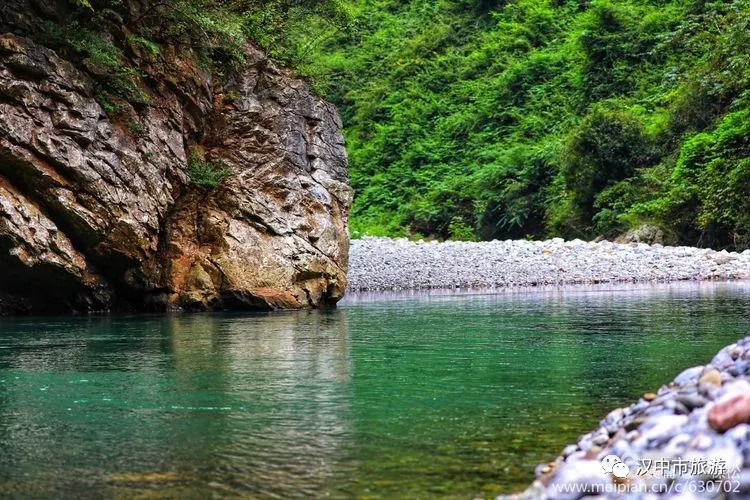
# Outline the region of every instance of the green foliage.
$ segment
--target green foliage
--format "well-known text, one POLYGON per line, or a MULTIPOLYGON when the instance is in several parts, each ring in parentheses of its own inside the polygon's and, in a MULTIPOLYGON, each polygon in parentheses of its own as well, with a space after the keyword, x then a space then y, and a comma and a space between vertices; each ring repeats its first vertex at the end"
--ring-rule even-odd
POLYGON ((480 234, 487 238, 519 238, 532 233, 538 233, 542 230, 545 216, 544 211, 545 192, 536 187, 549 184, 552 168, 550 162, 551 152, 535 145, 521 143, 512 146, 501 152, 493 163, 487 165, 478 172, 478 182, 481 194, 477 206, 483 207, 479 218, 480 234))
POLYGON ((154 62, 161 56, 163 46, 170 45, 221 77, 240 69, 244 63, 246 43, 258 44, 276 58, 288 63, 300 59, 323 34, 345 29, 349 18, 341 0, 147 0, 143 2, 128 2, 121 0, 68 0, 69 9, 58 9, 57 19, 43 26, 47 44, 67 57, 84 65, 97 79, 102 101, 109 102, 108 95, 121 98, 137 106, 149 105, 150 99, 143 80, 148 75, 136 64, 139 59, 154 62), (310 41, 302 45, 299 38, 292 39, 291 32, 310 36, 310 41))
POLYGON ((464 241, 476 241, 477 239, 474 229, 465 221, 460 217, 454 217, 450 222, 448 228, 451 240, 464 241))
POLYGON ((206 159, 202 151, 195 147, 191 152, 188 161, 188 173, 192 184, 202 187, 212 189, 218 187, 222 180, 231 175, 231 169, 227 166, 222 158, 210 160, 206 159))
POLYGON ((114 95, 133 103, 144 105, 150 103, 150 97, 143 89, 140 83, 140 75, 137 69, 127 63, 120 48, 116 45, 105 35, 74 20, 64 25, 47 22, 44 27, 48 43, 59 50, 65 52, 74 60, 79 60, 92 74, 96 76, 101 87, 101 93, 114 95))
POLYGON ((108 115, 112 115, 116 113, 117 109, 115 105, 104 95, 99 95, 97 100, 102 108, 108 115))
MULTIPOLYGON (((750 98, 750 0, 627 0, 616 2, 609 0, 441 0, 434 2, 412 0, 174 0, 146 2, 134 13, 119 0, 69 0, 72 15, 46 30, 58 48, 87 67, 99 83, 99 100, 106 112, 114 114, 122 99, 141 107, 150 103, 143 72, 127 60, 158 60, 167 44, 193 56, 220 77, 243 66, 245 42, 252 40, 279 61, 293 65, 342 110, 350 159, 350 173, 356 196, 350 220, 353 238, 365 234, 462 239, 559 236, 589 238, 599 235, 612 236, 644 222, 659 226, 681 243, 743 248, 749 245, 747 116, 750 98), (105 24, 121 17, 124 40, 106 35, 105 24)), ((191 176, 198 185, 216 186, 226 167, 191 156, 191 176)), ((229 104, 237 97, 228 93, 223 99, 229 104)))
MULTIPOLYGON (((559 153, 560 171, 566 191, 566 195, 570 197, 570 211, 566 216, 571 217, 578 221, 594 221, 595 214, 594 205, 600 195, 615 183, 633 176, 637 168, 647 166, 650 158, 648 145, 645 139, 641 125, 627 112, 601 107, 597 107, 584 117, 581 124, 568 134, 559 153)), ((551 228, 555 228, 561 221, 550 219, 551 228)), ((581 227, 582 233, 590 237, 589 229, 581 227)))
MULTIPOLYGON (((263 48, 276 60, 292 64, 304 57, 311 46, 328 33, 347 28, 349 20, 346 8, 341 0, 234 0, 229 2, 217 0, 171 0, 159 2, 154 0, 146 11, 136 19, 140 42, 149 48, 153 48, 153 42, 170 43, 189 48, 204 65, 221 74, 238 69, 244 63, 244 45, 249 40, 263 48)), ((105 9, 111 0, 97 0, 105 9)))
POLYGON ((127 124, 129 130, 134 136, 139 137, 144 137, 147 133, 147 128, 142 123, 138 122, 130 122, 127 124))
POLYGON ((131 44, 136 45, 142 48, 151 59, 155 59, 161 52, 161 49, 158 44, 141 36, 129 36, 128 40, 131 44))
POLYGON ((350 157, 350 172, 356 195, 351 220, 353 233, 455 237, 459 222, 481 238, 614 235, 644 221, 660 226, 680 242, 740 248, 747 245, 746 163, 741 139, 748 137, 735 118, 748 109, 750 98, 750 0, 712 1, 673 0, 612 2, 606 0, 541 2, 534 0, 481 1, 357 0, 349 5, 349 29, 334 31, 311 49, 311 57, 300 62, 300 68, 342 111, 350 157))
POLYGON ((665 197, 634 208, 644 213, 670 220, 682 233, 690 235, 705 244, 713 246, 750 247, 750 109, 746 109, 725 116, 715 129, 694 135, 684 142, 672 178, 671 188, 665 197))

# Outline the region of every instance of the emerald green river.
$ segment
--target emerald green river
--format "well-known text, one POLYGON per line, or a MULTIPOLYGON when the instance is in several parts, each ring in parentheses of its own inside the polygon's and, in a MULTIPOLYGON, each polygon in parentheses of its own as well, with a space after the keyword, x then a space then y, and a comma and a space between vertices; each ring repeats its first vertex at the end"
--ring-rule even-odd
POLYGON ((531 481, 535 464, 553 459, 564 446, 591 429, 613 408, 630 404, 642 393, 655 390, 686 367, 708 363, 717 350, 750 332, 750 283, 579 288, 465 294, 431 293, 349 297, 335 310, 257 314, 197 314, 0 319, 0 497, 113 497, 196 498, 235 496, 255 498, 320 497, 343 498, 475 498, 519 490, 531 481))

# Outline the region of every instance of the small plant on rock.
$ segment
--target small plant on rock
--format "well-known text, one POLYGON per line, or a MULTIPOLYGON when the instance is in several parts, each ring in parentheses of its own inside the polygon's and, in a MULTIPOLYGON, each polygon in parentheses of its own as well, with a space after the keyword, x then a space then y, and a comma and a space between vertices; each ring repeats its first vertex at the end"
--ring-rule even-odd
POLYGON ((145 137, 147 134, 147 130, 146 126, 142 123, 138 122, 128 122, 127 126, 130 131, 134 136, 139 137, 145 137))
POLYGON ((217 187, 221 182, 225 178, 231 174, 231 169, 227 167, 223 159, 219 158, 212 160, 207 160, 203 152, 195 147, 190 153, 188 161, 188 172, 191 183, 198 186, 212 189, 217 187))

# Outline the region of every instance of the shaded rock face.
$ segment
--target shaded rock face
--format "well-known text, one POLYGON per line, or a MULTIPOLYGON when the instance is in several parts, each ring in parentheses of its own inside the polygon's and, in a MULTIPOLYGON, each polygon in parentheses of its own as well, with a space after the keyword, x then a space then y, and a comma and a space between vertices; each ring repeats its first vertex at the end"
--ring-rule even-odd
POLYGON ((11 1, 0 22, 0 111, 0 313, 115 310, 119 309, 263 309, 312 307, 335 303, 345 291, 348 249, 347 217, 352 198, 347 177, 347 162, 337 109, 312 95, 306 85, 269 61, 260 50, 248 46, 245 70, 220 84, 189 59, 166 47, 157 60, 138 66, 147 73, 149 104, 136 107, 121 101, 116 116, 106 113, 98 102, 93 77, 34 41, 23 29, 8 31, 9 19, 14 20, 11 1), (191 184, 189 174, 189 150, 197 146, 208 159, 220 159, 231 172, 214 190, 191 184))

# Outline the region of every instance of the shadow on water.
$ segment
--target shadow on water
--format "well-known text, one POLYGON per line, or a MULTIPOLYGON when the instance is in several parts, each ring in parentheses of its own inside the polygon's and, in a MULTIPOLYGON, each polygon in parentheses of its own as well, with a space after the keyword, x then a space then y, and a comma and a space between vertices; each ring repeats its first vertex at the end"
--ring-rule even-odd
POLYGON ((104 496, 204 497, 209 495, 375 497, 486 497, 520 488, 531 479, 536 464, 553 458, 565 444, 593 427, 607 412, 664 383, 685 367, 707 362, 718 348, 746 334, 750 325, 750 283, 708 285, 549 290, 474 294, 431 293, 350 297, 338 310, 265 314, 209 314, 164 316, 0 319, 0 495, 68 496, 85 491, 104 496))

